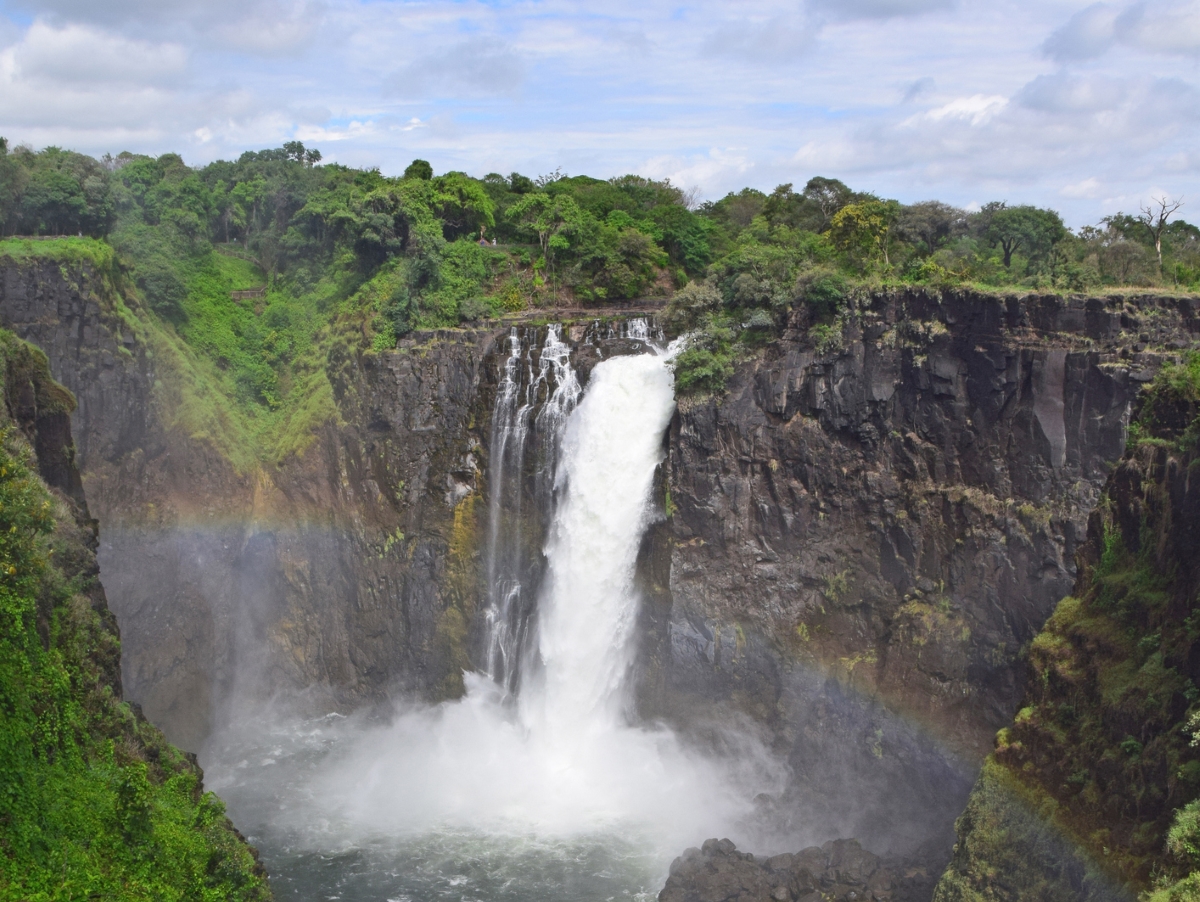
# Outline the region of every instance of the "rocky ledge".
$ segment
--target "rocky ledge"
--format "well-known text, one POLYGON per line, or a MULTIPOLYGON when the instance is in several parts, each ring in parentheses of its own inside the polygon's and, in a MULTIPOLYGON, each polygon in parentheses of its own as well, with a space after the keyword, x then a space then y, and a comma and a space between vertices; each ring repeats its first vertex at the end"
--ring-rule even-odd
POLYGON ((666 884, 658 897, 659 902, 839 902, 912 902, 929 899, 940 869, 935 863, 908 859, 884 859, 866 850, 854 839, 840 839, 802 850, 761 859, 752 854, 738 851, 732 840, 708 838, 699 849, 690 848, 672 862, 666 884))

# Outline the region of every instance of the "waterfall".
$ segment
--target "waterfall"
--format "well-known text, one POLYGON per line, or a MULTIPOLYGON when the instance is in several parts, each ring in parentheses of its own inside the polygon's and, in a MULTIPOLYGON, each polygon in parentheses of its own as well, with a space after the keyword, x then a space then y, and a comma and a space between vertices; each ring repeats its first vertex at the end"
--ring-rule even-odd
POLYGON ((538 648, 542 665, 540 679, 522 699, 522 713, 531 727, 578 736, 612 728, 622 703, 625 680, 630 669, 638 600, 634 586, 634 569, 641 536, 648 521, 654 472, 662 457, 662 437, 674 410, 673 378, 665 360, 657 353, 612 358, 594 368, 586 395, 565 428, 555 480, 560 496, 547 545, 548 574, 539 605, 538 648))
POLYGON ((510 693, 517 693, 521 659, 526 648, 531 610, 526 593, 537 588, 540 556, 530 554, 526 544, 531 538, 525 523, 525 473, 527 449, 532 426, 535 442, 531 492, 535 516, 544 516, 552 503, 554 468, 562 428, 583 392, 570 362, 570 347, 562 340, 561 325, 550 325, 541 348, 535 348, 536 330, 524 335, 514 326, 507 335, 509 352, 502 365, 492 421, 488 475, 490 495, 488 533, 485 560, 487 594, 483 672, 510 693))
MULTIPOLYGON (((521 673, 538 666, 537 677, 521 695, 520 711, 526 726, 558 735, 586 736, 593 729, 610 727, 621 706, 637 606, 633 574, 655 469, 661 458, 661 437, 674 409, 673 377, 664 357, 658 353, 617 357, 596 367, 584 400, 559 326, 550 326, 535 358, 535 341, 511 328, 494 406, 489 467, 490 500, 486 568, 488 602, 485 613, 484 673, 510 694, 519 694, 521 673), (533 496, 536 516, 553 515, 545 547, 547 574, 535 615, 525 594, 542 580, 528 551, 523 511, 526 489, 533 496), (531 487, 524 486, 527 447, 531 434, 536 437, 531 487), (530 643, 530 629, 536 619, 536 644, 530 643)), ((645 318, 621 324, 622 337, 649 342, 650 330, 645 318)))
POLYGON ((745 842, 756 795, 780 791, 785 771, 744 728, 725 732, 709 724, 705 752, 692 748, 662 724, 635 724, 628 707, 638 608, 635 573, 639 545, 654 510, 653 483, 674 401, 671 359, 657 347, 649 323, 635 321, 612 329, 623 353, 596 363, 582 392, 561 328, 511 330, 501 348, 487 474, 489 498, 482 635, 475 672, 464 674, 466 696, 436 705, 404 702, 386 723, 362 714, 280 724, 256 722, 210 774, 271 863, 280 862, 289 890, 311 883, 309 898, 377 899, 587 902, 640 897, 662 885, 670 860, 682 849, 717 834, 745 842))
POLYGON ((489 580, 478 673, 465 673, 466 697, 436 706, 410 705, 385 726, 355 722, 314 730, 311 741, 322 746, 322 764, 303 780, 317 814, 305 816, 323 826, 311 843, 327 849, 329 830, 355 844, 365 838, 472 834, 490 842, 521 843, 520 837, 591 837, 601 845, 634 841, 663 868, 678 849, 718 833, 735 836, 757 793, 778 788, 780 772, 751 739, 729 738, 730 756, 716 757, 691 750, 663 725, 633 725, 628 706, 638 607, 635 576, 638 548, 654 509, 652 490, 665 431, 675 406, 670 357, 655 346, 646 323, 623 328, 627 340, 644 341, 646 352, 609 357, 595 365, 582 392, 561 329, 511 331, 500 356, 488 471, 490 502, 484 567, 489 580))

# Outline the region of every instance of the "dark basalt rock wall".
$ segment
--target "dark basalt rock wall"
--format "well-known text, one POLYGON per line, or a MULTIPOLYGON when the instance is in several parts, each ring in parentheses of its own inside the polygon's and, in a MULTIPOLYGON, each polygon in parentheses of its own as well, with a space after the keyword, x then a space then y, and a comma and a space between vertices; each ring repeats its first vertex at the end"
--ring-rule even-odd
POLYGON ((764 858, 738 851, 730 839, 707 839, 700 848, 688 849, 672 863, 667 883, 658 896, 659 902, 831 902, 912 902, 929 898, 938 871, 919 860, 882 859, 868 851, 855 840, 835 840, 794 853, 786 853, 764 858))
POLYGON ((80 465, 93 510, 102 525, 100 555, 111 604, 123 627, 125 689, 176 743, 196 750, 235 698, 305 692, 311 705, 350 707, 405 689, 440 698, 460 692, 466 631, 474 613, 479 430, 493 394, 481 364, 495 338, 491 331, 431 334, 400 352, 380 354, 334 348, 327 369, 343 422, 326 424, 304 452, 277 465, 238 471, 208 440, 172 426, 170 386, 164 390, 154 351, 108 277, 86 266, 32 263, 6 266, 0 275, 0 323, 46 350, 52 370, 80 399, 74 416, 80 465))
POLYGON ((804 319, 795 316, 788 335, 738 371, 725 397, 682 401, 669 435, 669 517, 644 557, 670 576, 647 641, 643 708, 665 717, 700 722, 731 705, 770 725, 797 778, 779 814, 783 827, 810 841, 851 834, 877 849, 907 850, 949 832, 996 731, 1010 720, 1021 693, 1021 652, 1074 581, 1074 555, 1110 466, 1123 452, 1130 401, 1162 361, 1193 345, 1197 330, 1195 300, 1018 298, 910 291, 878 294, 848 322, 841 349, 820 356, 804 338, 804 319), (791 819, 801 809, 819 832, 791 819))

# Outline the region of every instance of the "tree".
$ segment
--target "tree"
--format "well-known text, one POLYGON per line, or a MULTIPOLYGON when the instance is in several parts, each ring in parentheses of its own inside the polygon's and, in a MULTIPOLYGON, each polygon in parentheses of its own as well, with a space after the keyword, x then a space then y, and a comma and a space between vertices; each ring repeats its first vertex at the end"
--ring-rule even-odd
POLYGON ((353 222, 347 224, 354 235, 354 250, 368 268, 377 266, 398 253, 410 251, 423 262, 436 258, 444 242, 441 223, 436 220, 430 210, 430 192, 429 181, 391 183, 373 191, 355 205, 353 222), (414 237, 418 238, 416 247, 409 247, 414 237))
POLYGON ((57 169, 37 169, 32 174, 23 196, 22 211, 24 221, 36 235, 46 231, 56 235, 74 232, 86 213, 86 200, 82 187, 77 180, 67 173, 57 169))
POLYGON ((991 245, 1001 247, 1005 269, 1011 268, 1012 257, 1017 250, 1023 250, 1026 256, 1032 258, 1048 254, 1055 244, 1063 239, 1067 233, 1060 216, 1056 212, 1027 205, 1009 207, 1002 203, 984 208, 988 216, 985 238, 991 245))
POLYGON ((1182 199, 1174 200, 1164 196, 1153 200, 1147 205, 1139 207, 1140 213, 1137 219, 1149 233, 1154 244, 1157 256, 1160 277, 1163 269, 1162 244, 1163 234, 1166 230, 1169 218, 1183 205, 1182 199))
POLYGON ((821 213, 821 221, 815 231, 824 231, 832 221, 833 216, 854 199, 854 193, 840 180, 821 177, 813 177, 807 182, 803 191, 803 196, 810 200, 821 213))
POLYGON ((829 218, 812 198, 803 193, 795 194, 791 182, 776 187, 765 203, 762 213, 772 226, 785 225, 798 230, 820 232, 827 228, 829 218))
POLYGON ((404 170, 403 179, 431 180, 433 177, 433 170, 431 164, 424 160, 416 159, 404 170))
POLYGON ((680 205, 660 205, 650 211, 650 219, 661 232, 659 242, 676 265, 682 265, 689 273, 700 274, 711 260, 711 249, 708 233, 714 226, 710 220, 703 219, 680 205))
POLYGON ((901 210, 896 227, 897 233, 906 240, 923 244, 929 254, 934 253, 940 245, 952 236, 965 229, 966 217, 963 211, 950 205, 937 201, 925 201, 905 207, 901 210))
POLYGON ((736 194, 731 192, 719 201, 707 203, 701 206, 700 213, 708 218, 731 225, 738 229, 745 228, 762 212, 767 201, 767 196, 754 188, 745 188, 736 194))
POLYGON ((297 162, 309 167, 320 161, 322 156, 319 150, 313 149, 306 149, 300 141, 290 141, 283 145, 284 156, 288 161, 297 162))
POLYGON ((568 248, 569 242, 563 233, 579 227, 582 223, 583 214, 573 199, 567 194, 552 195, 540 192, 525 195, 508 210, 509 218, 527 227, 536 233, 544 257, 551 274, 553 274, 553 259, 556 251, 568 248))
POLYGON ((519 194, 527 194, 533 192, 536 188, 532 179, 517 172, 512 172, 509 177, 509 189, 512 193, 519 194))
POLYGON ((249 241, 258 216, 260 204, 267 195, 268 191, 268 183, 260 175, 250 180, 239 182, 230 192, 235 208, 232 218, 237 225, 244 225, 247 245, 249 241))
POLYGON ((0 138, 0 236, 18 228, 21 201, 29 172, 8 153, 7 139, 0 138))
POLYGON ((495 205, 481 183, 460 172, 451 172, 431 180, 433 191, 431 203, 434 214, 442 221, 446 239, 450 240, 476 232, 481 228, 494 226, 495 205))
POLYGON ((881 257, 885 268, 890 267, 889 250, 893 227, 900 211, 898 201, 873 198, 843 206, 832 218, 830 225, 830 236, 836 246, 846 252, 862 254, 868 258, 881 257))

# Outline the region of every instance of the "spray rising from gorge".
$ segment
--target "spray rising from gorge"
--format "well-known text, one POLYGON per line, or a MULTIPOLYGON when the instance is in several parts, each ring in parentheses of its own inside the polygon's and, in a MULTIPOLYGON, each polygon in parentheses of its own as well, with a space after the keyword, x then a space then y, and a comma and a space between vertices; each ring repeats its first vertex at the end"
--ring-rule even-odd
MULTIPOLYGON (((487 590, 480 672, 465 674, 466 696, 459 701, 401 711, 385 726, 368 726, 355 720, 310 722, 285 734, 265 755, 284 805, 260 805, 258 840, 270 857, 275 843, 279 857, 332 848, 389 847, 392 863, 434 836, 463 854, 511 862, 529 854, 526 843, 594 869, 596 855, 626 862, 609 869, 624 888, 651 890, 678 849, 720 832, 737 836, 757 793, 779 788, 782 775, 748 738, 731 761, 690 750, 667 727, 633 724, 629 705, 638 601, 634 576, 641 537, 656 512, 651 490, 675 402, 669 354, 651 345, 644 322, 629 330, 645 352, 607 359, 595 366, 583 392, 558 326, 547 329, 539 343, 513 329, 499 383, 491 433, 490 500, 486 559, 487 590)), ((219 754, 222 790, 236 810, 254 758, 231 747, 219 754)), ((615 887, 605 882, 596 898, 611 897, 615 887)), ((432 889, 408 888, 413 899, 432 889)), ((432 883, 452 877, 439 871, 432 883)))

